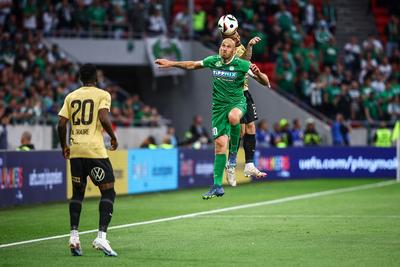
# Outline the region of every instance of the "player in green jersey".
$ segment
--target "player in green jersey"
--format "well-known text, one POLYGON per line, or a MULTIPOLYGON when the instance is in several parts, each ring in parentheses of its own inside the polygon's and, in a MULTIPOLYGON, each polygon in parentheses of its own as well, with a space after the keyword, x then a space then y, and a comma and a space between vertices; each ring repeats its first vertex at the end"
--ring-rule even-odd
POLYGON ((203 195, 203 199, 209 199, 218 196, 222 196, 224 192, 222 185, 223 174, 227 159, 226 154, 228 149, 229 139, 235 139, 232 143, 237 144, 240 137, 240 120, 246 111, 246 100, 243 94, 243 88, 246 76, 247 75, 251 76, 260 83, 264 85, 268 85, 268 78, 266 74, 262 73, 256 65, 235 56, 236 52, 235 43, 231 38, 224 39, 219 49, 219 55, 210 56, 200 61, 172 61, 165 59, 158 59, 154 62, 163 68, 175 67, 190 70, 205 68, 211 69, 213 77, 212 112, 212 131, 215 147, 214 174, 214 183, 206 194, 203 195))
MULTIPOLYGON (((245 154, 245 162, 244 175, 248 177, 252 176, 258 178, 266 176, 266 173, 257 169, 254 164, 254 156, 256 145, 256 140, 255 135, 256 131, 255 122, 258 118, 256 106, 250 93, 247 79, 246 79, 243 90, 247 105, 247 112, 241 119, 241 137, 243 140, 243 146, 245 154)), ((253 46, 260 42, 262 38, 255 37, 250 40, 246 47, 242 45, 240 36, 237 30, 232 35, 225 35, 221 32, 222 38, 230 38, 235 41, 236 49, 236 56, 246 60, 250 61, 252 56, 252 50, 253 46)), ((236 186, 236 177, 235 173, 237 154, 237 150, 232 148, 239 148, 239 145, 233 144, 234 139, 230 139, 228 161, 226 167, 227 182, 232 186, 236 186)), ((271 88, 269 81, 267 86, 271 88)))

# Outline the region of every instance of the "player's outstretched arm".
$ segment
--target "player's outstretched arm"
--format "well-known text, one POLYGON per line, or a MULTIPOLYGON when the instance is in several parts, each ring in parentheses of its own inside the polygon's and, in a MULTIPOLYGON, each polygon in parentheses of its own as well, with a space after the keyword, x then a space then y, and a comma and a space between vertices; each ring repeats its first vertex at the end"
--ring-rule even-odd
POLYGON ((116 150, 118 146, 118 143, 116 137, 112 128, 112 126, 111 122, 109 118, 109 113, 108 109, 104 108, 102 109, 100 109, 98 113, 99 119, 101 123, 103 128, 111 138, 111 149, 109 150, 116 150))
POLYGON ((245 52, 241 57, 243 59, 249 61, 251 61, 252 55, 252 49, 254 45, 261 41, 261 38, 259 37, 255 37, 251 39, 247 45, 245 52))
POLYGON ((59 140, 62 150, 63 155, 65 159, 68 159, 70 154, 70 150, 66 143, 67 127, 68 119, 62 116, 59 116, 59 120, 57 128, 58 130, 58 134, 59 140))
POLYGON ((165 59, 157 59, 155 62, 155 64, 159 65, 160 68, 169 68, 174 67, 183 69, 187 70, 191 70, 203 68, 202 63, 201 61, 173 61, 165 59))
POLYGON ((250 69, 253 75, 251 75, 256 81, 265 86, 268 86, 270 89, 271 87, 271 85, 269 81, 268 77, 265 73, 261 72, 259 68, 254 64, 251 64, 250 69))

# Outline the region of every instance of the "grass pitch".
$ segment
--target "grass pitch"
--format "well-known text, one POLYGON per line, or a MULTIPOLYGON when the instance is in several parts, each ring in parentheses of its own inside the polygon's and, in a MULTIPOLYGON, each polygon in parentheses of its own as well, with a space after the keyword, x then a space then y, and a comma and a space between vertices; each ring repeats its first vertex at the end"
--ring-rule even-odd
MULTIPOLYGON (((67 245, 68 237, 4 248, 0 248, 0 266, 101 266, 105 265, 120 266, 385 266, 400 266, 400 183, 382 187, 309 198, 274 204, 248 208, 120 229, 109 230, 108 237, 113 248, 120 255, 116 258, 104 257, 102 253, 91 248, 91 244, 97 233, 81 235, 84 257, 71 257, 67 245)), ((379 182, 380 180, 317 180, 259 183, 239 186, 235 188, 225 187, 226 193, 225 197, 204 201, 201 196, 207 189, 117 197, 111 226, 157 219, 277 199, 304 194, 379 182)), ((68 203, 55 204, 13 208, 0 210, 0 245, 20 241, 69 233, 68 203)), ((84 202, 80 227, 80 231, 96 229, 98 222, 98 199, 91 199, 84 202)))

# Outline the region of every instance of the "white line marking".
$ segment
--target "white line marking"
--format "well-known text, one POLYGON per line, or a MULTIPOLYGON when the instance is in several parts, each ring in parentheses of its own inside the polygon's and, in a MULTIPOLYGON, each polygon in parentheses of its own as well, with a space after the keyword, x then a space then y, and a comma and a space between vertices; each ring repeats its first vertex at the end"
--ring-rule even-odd
POLYGON ((277 218, 315 218, 332 219, 330 218, 337 219, 369 219, 373 218, 390 219, 400 219, 400 215, 375 215, 377 216, 371 215, 309 215, 303 214, 293 215, 289 214, 265 215, 247 214, 249 215, 243 214, 240 214, 236 215, 205 215, 197 216, 197 218, 205 218, 209 219, 210 218, 272 218, 270 219, 277 218))
MULTIPOLYGON (((193 213, 171 217, 164 218, 147 221, 133 223, 114 226, 107 228, 110 230, 126 228, 158 223, 183 219, 225 212, 237 210, 257 207, 277 204, 294 201, 307 199, 330 195, 350 192, 382 187, 390 185, 396 184, 397 182, 393 180, 382 182, 357 186, 336 189, 318 192, 299 195, 293 196, 272 200, 241 205, 218 209, 200 212, 193 213)), ((63 234, 65 235, 60 235, 41 238, 5 244, 0 245, 0 248, 3 248, 44 241, 58 239, 62 238, 69 237, 69 234, 63 234)), ((92 233, 99 231, 96 228, 95 230, 91 230, 80 232, 80 235, 92 233)))

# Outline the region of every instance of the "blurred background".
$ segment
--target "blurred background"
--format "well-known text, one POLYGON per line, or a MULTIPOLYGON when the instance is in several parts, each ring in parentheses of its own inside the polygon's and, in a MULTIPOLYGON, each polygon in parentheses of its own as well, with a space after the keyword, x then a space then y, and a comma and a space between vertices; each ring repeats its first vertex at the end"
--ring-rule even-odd
POLYGON ((252 37, 259 36, 262 42, 254 46, 252 59, 273 81, 273 89, 265 89, 251 81, 250 88, 258 109, 257 134, 258 144, 265 147, 276 146, 283 131, 289 131, 294 140, 286 146, 323 145, 376 145, 376 129, 385 128, 391 130, 400 113, 400 63, 399 2, 394 0, 289 0, 285 1, 271 0, 197 0, 193 1, 177 0, 115 0, 103 1, 99 0, 63 1, 35 0, 17 1, 5 0, 0 2, 0 148, 13 150, 19 147, 24 132, 31 132, 31 143, 38 149, 58 148, 55 127, 58 112, 66 95, 80 86, 77 75, 79 64, 89 62, 96 64, 99 69, 99 87, 110 92, 113 99, 111 116, 123 148, 146 147, 150 144, 194 147, 198 148, 210 144, 210 123, 211 77, 207 71, 163 73, 153 67, 152 60, 156 57, 199 60, 216 52, 221 39, 217 26, 218 17, 230 13, 237 17, 242 42, 245 46, 252 37), (305 134, 316 132, 320 138, 318 142, 305 140, 305 134))

